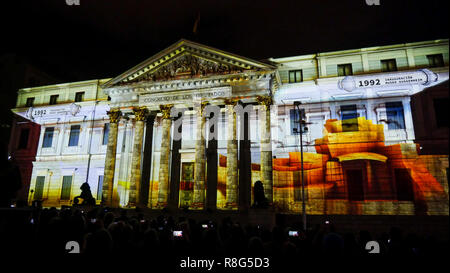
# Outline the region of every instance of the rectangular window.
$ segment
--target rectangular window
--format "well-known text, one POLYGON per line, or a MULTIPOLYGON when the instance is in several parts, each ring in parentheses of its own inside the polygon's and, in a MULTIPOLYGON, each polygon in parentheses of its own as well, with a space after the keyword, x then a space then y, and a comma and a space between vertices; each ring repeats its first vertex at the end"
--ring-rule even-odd
POLYGON ((36 182, 33 199, 36 200, 41 200, 43 196, 43 192, 45 179, 45 176, 37 176, 36 178, 36 182))
POLYGON ((339 108, 341 108, 341 112, 342 128, 343 132, 359 131, 358 130, 358 122, 357 117, 358 119, 357 106, 355 105, 343 105, 339 108))
POLYGON ((61 200, 70 200, 71 187, 72 181, 72 176, 63 176, 63 181, 61 191, 61 200))
POLYGON ((105 123, 104 125, 103 136, 102 145, 107 145, 108 141, 109 131, 109 125, 110 125, 109 123, 105 123))
POLYGON ((72 125, 70 131, 69 142, 68 146, 78 146, 79 137, 80 131, 80 125, 72 125))
POLYGON ((54 127, 47 127, 45 130, 44 134, 43 145, 42 147, 45 148, 52 147, 52 143, 54 132, 54 127))
POLYGON ((363 180, 363 171, 361 170, 347 170, 346 173, 347 183, 348 197, 349 201, 363 201, 364 199, 363 180))
POLYGON ((28 99, 27 97, 26 103, 26 107, 31 107, 35 104, 34 103, 35 98, 33 97, 29 97, 28 99))
POLYGON ((52 95, 50 96, 50 100, 49 104, 52 105, 57 104, 58 99, 59 95, 52 95))
POLYGON ((77 92, 75 95, 75 102, 79 102, 83 101, 85 92, 77 92))
POLYGON ((386 60, 381 60, 381 67, 382 72, 388 72, 397 71, 396 59, 388 59, 386 60))
POLYGON ((20 131, 20 135, 18 149, 27 149, 28 145, 29 134, 30 130, 29 128, 25 128, 20 131))
POLYGON ((430 68, 431 67, 441 67, 445 66, 444 63, 443 55, 441 54, 431 54, 433 55, 428 55, 426 56, 428 60, 430 68))
POLYGON ((97 200, 102 200, 102 194, 103 182, 104 176, 102 175, 101 174, 98 178, 97 196, 97 200))
POLYGON ((294 83, 301 82, 303 81, 303 77, 302 70, 290 70, 289 73, 289 83, 294 83))
POLYGON ((449 109, 449 98, 435 98, 437 99, 433 99, 433 103, 435 114, 436 124, 437 128, 442 128, 449 127, 449 117, 448 113, 449 109))
POLYGON ((386 105, 387 121, 388 128, 389 130, 398 129, 405 129, 405 125, 403 107, 402 102, 388 102, 384 105, 386 105))
POLYGON ((397 200, 400 201, 413 201, 414 199, 414 195, 411 178, 410 171, 409 169, 404 168, 400 168, 394 170, 395 177, 397 196, 397 200))
POLYGON ((339 65, 338 66, 338 76, 344 76, 353 75, 352 68, 352 64, 341 64, 339 65))

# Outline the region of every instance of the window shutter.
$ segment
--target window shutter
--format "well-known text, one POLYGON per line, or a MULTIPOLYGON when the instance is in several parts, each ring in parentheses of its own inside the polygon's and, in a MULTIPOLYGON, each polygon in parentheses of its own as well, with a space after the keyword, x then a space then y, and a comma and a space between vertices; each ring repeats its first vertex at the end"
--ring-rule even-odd
POLYGON ((71 187, 72 181, 72 176, 63 176, 63 181, 61 193, 61 200, 69 200, 70 198, 71 187))
POLYGON ((44 184, 45 180, 45 176, 37 176, 36 178, 36 182, 34 194, 34 200, 38 200, 42 199, 43 195, 44 184))

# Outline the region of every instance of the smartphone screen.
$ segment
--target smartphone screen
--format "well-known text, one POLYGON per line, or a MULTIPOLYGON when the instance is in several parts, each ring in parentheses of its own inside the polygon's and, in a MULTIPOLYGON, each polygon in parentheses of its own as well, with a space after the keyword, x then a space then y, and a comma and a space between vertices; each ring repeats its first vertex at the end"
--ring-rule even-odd
POLYGON ((298 237, 298 231, 289 231, 289 236, 294 237, 298 237))
POLYGON ((182 237, 182 231, 173 231, 173 236, 176 237, 182 237))

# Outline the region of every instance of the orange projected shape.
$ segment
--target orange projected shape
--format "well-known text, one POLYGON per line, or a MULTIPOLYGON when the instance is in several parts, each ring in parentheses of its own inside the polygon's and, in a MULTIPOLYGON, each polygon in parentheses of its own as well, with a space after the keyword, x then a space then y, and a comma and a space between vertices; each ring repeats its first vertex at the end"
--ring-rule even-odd
POLYGON ((340 162, 346 161, 357 160, 365 160, 363 159, 370 160, 374 160, 384 162, 386 162, 387 158, 388 157, 379 154, 368 152, 361 152, 357 153, 352 153, 343 155, 336 157, 338 158, 340 162))
POLYGON ((366 152, 373 152, 380 147, 384 147, 384 128, 382 124, 373 124, 371 120, 366 120, 365 117, 358 117, 356 121, 358 125, 357 130, 344 132, 342 126, 342 121, 331 119, 326 121, 325 128, 325 134, 323 138, 317 139, 315 141, 316 152, 322 154, 329 154, 332 158, 351 153, 366 152))
MULTIPOLYGON (((289 152, 289 158, 279 158, 273 159, 273 169, 280 171, 297 171, 301 170, 301 152, 289 152)), ((319 154, 313 153, 303 153, 303 170, 310 170, 314 169, 323 168, 324 163, 329 159, 328 155, 319 154)))
MULTIPOLYGON (((303 155, 303 159, 304 169, 309 169, 322 168, 325 162, 328 160, 329 156, 324 154, 310 153, 305 153, 304 151, 303 155)), ((297 166, 301 166, 301 153, 299 152, 289 152, 289 166, 292 167, 297 166)))
POLYGON ((428 170, 420 160, 403 160, 403 164, 411 171, 410 175, 417 188, 416 193, 420 196, 416 196, 419 198, 430 199, 434 199, 442 197, 438 195, 445 193, 444 189, 440 183, 436 179, 433 175, 430 174, 428 170))
MULTIPOLYGON (((219 154, 219 167, 227 167, 227 156, 225 156, 221 154, 219 154)), ((256 171, 260 171, 260 164, 252 163, 251 164, 251 170, 256 171)), ((238 163, 237 164, 239 169, 239 165, 240 161, 238 159, 238 163)))
MULTIPOLYGON (((326 120, 323 137, 315 140, 316 153, 303 152, 303 173, 302 170, 302 154, 298 152, 289 152, 289 158, 276 158, 272 159, 273 167, 273 200, 277 207, 283 210, 297 210, 302 179, 311 208, 313 214, 327 213, 386 214, 395 214, 397 210, 409 213, 448 213, 448 196, 441 180, 445 181, 445 178, 436 176, 438 169, 442 168, 440 161, 425 160, 419 154, 419 144, 407 143, 385 145, 384 124, 376 124, 362 117, 349 120, 326 120)), ((227 157, 219 154, 218 181, 218 190, 222 199, 226 192, 227 157)), ((252 176, 259 180, 260 174, 260 165, 252 162, 252 176)))

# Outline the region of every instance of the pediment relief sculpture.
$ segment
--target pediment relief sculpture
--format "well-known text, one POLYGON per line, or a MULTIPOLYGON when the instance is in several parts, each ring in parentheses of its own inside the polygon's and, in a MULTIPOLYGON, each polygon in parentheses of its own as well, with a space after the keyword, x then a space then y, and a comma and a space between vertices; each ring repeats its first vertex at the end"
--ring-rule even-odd
POLYGON ((147 81, 160 81, 182 79, 188 78, 208 76, 208 75, 223 74, 238 73, 244 71, 240 67, 225 63, 222 63, 206 59, 190 54, 184 54, 165 65, 147 73, 139 77, 132 82, 147 81))

